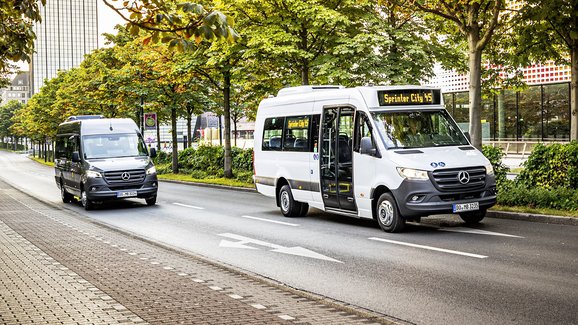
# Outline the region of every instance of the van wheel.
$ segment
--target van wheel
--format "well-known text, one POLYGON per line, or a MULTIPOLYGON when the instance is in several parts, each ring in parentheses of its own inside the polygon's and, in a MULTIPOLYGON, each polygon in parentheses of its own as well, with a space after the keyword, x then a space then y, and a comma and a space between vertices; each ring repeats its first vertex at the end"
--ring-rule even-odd
POLYGON ((87 197, 86 193, 83 188, 83 190, 81 190, 81 203, 85 210, 92 210, 94 207, 94 203, 90 200, 87 197))
POLYGON ((486 210, 480 210, 478 211, 467 212, 461 213, 459 214, 460 218, 467 224, 476 224, 478 223, 485 218, 486 214, 486 210))
MULTIPOLYGON (((281 187, 279 193, 279 197, 280 207, 281 211, 285 217, 298 217, 302 215, 303 204, 294 200, 289 185, 285 185, 281 187)), ((305 214, 307 211, 305 208, 305 214)))
POLYGON ((74 198, 73 195, 67 192, 64 186, 61 181, 60 187, 61 193, 61 198, 63 203, 70 203, 73 199, 74 198))
POLYGON ((156 204, 156 202, 157 196, 155 196, 157 195, 153 196, 149 198, 145 199, 147 206, 151 206, 156 204))
POLYGON ((376 214, 376 218, 381 229, 387 232, 391 232, 393 233, 402 231, 405 227, 405 220, 401 216, 395 200, 391 193, 385 193, 380 196, 377 205, 376 214))

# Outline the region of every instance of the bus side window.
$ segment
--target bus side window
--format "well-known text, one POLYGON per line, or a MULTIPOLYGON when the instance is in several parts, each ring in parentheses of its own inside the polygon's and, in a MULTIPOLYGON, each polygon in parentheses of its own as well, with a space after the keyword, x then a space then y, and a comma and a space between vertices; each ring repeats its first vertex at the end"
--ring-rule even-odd
POLYGON ((320 120, 320 115, 312 115, 311 118, 310 129, 310 133, 311 135, 309 141, 310 139, 309 148, 309 152, 318 152, 318 147, 320 128, 319 130, 320 120))
POLYGON ((356 115, 355 136, 354 146, 353 150, 359 153, 360 147, 361 138, 366 137, 370 137, 374 142, 372 135, 372 130, 367 117, 364 112, 358 112, 357 117, 356 115))
POLYGON ((262 145, 262 150, 276 150, 280 151, 282 148, 282 140, 283 130, 285 122, 285 118, 281 117, 282 118, 267 118, 264 123, 264 131, 262 145))

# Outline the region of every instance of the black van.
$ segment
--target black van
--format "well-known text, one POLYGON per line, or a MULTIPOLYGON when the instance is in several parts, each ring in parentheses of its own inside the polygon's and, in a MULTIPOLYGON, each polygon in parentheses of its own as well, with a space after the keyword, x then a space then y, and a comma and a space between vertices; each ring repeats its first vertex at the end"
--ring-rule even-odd
POLYGON ((156 170, 151 158, 157 156, 154 148, 150 148, 150 155, 137 126, 133 120, 126 118, 105 119, 100 116, 80 116, 68 118, 66 122, 59 125, 56 138, 55 153, 55 180, 61 191, 62 202, 67 203, 78 197, 86 210, 93 209, 95 201, 101 201, 128 198, 144 198, 148 206, 156 204, 158 185, 156 170))

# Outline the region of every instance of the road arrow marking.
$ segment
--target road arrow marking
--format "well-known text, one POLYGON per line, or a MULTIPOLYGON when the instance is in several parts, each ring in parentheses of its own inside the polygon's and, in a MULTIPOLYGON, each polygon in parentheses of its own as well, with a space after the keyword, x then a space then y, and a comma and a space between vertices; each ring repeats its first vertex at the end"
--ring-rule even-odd
POLYGON ((470 257, 478 258, 483 259, 489 257, 487 256, 481 255, 451 250, 439 248, 428 246, 421 245, 409 243, 396 241, 380 238, 372 237, 367 239, 371 240, 385 242, 393 244, 412 247, 441 252, 470 257))
POLYGON ((311 258, 323 260, 340 263, 344 263, 340 261, 299 246, 293 247, 286 247, 279 245, 239 235, 228 233, 223 233, 218 236, 226 237, 231 239, 238 240, 237 242, 233 242, 228 240, 221 240, 219 247, 239 248, 258 249, 247 245, 248 244, 252 244, 270 248, 272 252, 276 252, 286 254, 311 258))
POLYGON ((484 235, 499 236, 505 237, 520 238, 524 238, 524 237, 513 235, 502 233, 488 231, 470 228, 460 227, 456 227, 458 228, 438 228, 438 230, 443 231, 450 232, 467 233, 484 235))

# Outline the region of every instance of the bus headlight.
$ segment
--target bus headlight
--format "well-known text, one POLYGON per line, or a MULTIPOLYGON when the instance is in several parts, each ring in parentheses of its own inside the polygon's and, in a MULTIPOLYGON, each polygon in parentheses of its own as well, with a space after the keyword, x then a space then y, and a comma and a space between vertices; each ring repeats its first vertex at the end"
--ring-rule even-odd
POLYGON ((401 177, 408 179, 415 180, 427 180, 429 179, 427 171, 408 168, 401 167, 397 167, 397 170, 401 177))
POLYGON ((146 174, 149 175, 157 174, 156 173, 156 167, 154 166, 152 166, 146 170, 146 174))
POLYGON ((485 166, 487 175, 494 175, 494 169, 492 164, 490 163, 485 166))
POLYGON ((87 171, 86 172, 86 176, 89 178, 100 178, 103 176, 98 172, 90 170, 89 170, 87 171))

